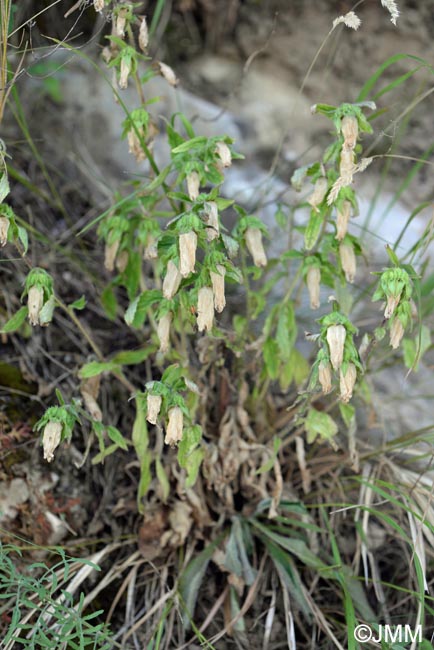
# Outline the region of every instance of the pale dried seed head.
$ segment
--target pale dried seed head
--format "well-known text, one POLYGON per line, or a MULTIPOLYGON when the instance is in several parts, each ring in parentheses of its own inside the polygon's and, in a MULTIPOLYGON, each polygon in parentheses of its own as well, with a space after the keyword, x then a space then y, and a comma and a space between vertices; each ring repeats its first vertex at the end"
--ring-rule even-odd
POLYGON ((105 268, 109 271, 113 271, 115 266, 115 261, 119 247, 121 241, 117 240, 110 244, 106 244, 105 249, 105 257, 104 264, 105 268))
POLYGON ((128 85, 128 80, 131 70, 131 61, 129 58, 123 57, 121 61, 120 70, 119 84, 119 88, 126 89, 128 85))
POLYGON ((318 309, 320 305, 320 290, 321 272, 319 268, 311 266, 308 270, 306 278, 306 282, 309 294, 310 300, 310 305, 311 309, 318 309))
POLYGON ((318 372, 318 378, 322 388, 323 393, 326 394, 330 392, 332 388, 332 375, 330 363, 324 360, 319 363, 318 372))
POLYGON ((212 330, 214 317, 214 297, 213 290, 209 287, 202 287, 198 293, 197 322, 199 332, 212 330))
POLYGON ((230 167, 232 163, 232 157, 231 152, 227 144, 223 142, 218 142, 216 145, 215 153, 218 155, 224 168, 230 167))
POLYGON ((7 242, 8 238, 8 233, 10 225, 10 221, 7 217, 0 216, 0 246, 5 246, 7 242))
POLYGON ((329 348, 331 364, 334 370, 339 370, 343 360, 344 346, 346 337, 346 328, 340 324, 329 326, 327 330, 327 340, 329 348))
MULTIPOLYGON (((136 132, 133 128, 127 134, 127 138, 129 149, 129 153, 133 154, 137 162, 141 162, 145 160, 146 156, 136 132)), ((141 134, 143 138, 143 129, 139 129, 141 134)))
POLYGON ((341 243, 339 247, 339 254, 341 263, 347 282, 353 283, 355 278, 357 266, 356 262, 356 258, 353 245, 345 243, 341 243))
POLYGON ((325 197, 328 189, 328 182, 326 177, 322 176, 315 182, 314 189, 311 195, 308 197, 307 202, 318 212, 317 206, 321 204, 325 197))
POLYGON ((159 352, 165 353, 169 350, 170 344, 170 329, 172 318, 171 312, 167 312, 159 321, 157 327, 157 334, 160 344, 159 352))
POLYGON ((352 396, 354 387, 357 379, 357 371, 355 366, 353 363, 349 363, 346 372, 344 376, 341 368, 340 373, 340 397, 342 402, 347 403, 349 402, 352 396))
POLYGON ((357 118, 354 116, 343 116, 341 123, 341 131, 344 138, 344 148, 353 150, 357 142, 358 133, 359 131, 357 118))
POLYGON ((39 324, 39 315, 44 303, 44 293, 42 288, 38 286, 33 286, 29 289, 28 296, 28 315, 30 323, 35 326, 39 324))
POLYGON ((210 272, 211 279, 214 297, 214 307, 216 312, 220 313, 223 311, 226 304, 225 293, 225 276, 226 270, 224 266, 217 264, 217 272, 211 271, 210 272))
POLYGON ((104 4, 105 4, 104 0, 94 0, 94 8, 96 12, 101 12, 104 8, 104 4))
POLYGON ((400 301, 402 291, 401 293, 400 291, 399 295, 391 295, 387 296, 387 302, 384 313, 384 318, 389 319, 393 314, 400 301))
POLYGON ((394 349, 398 348, 402 339, 404 335, 404 328, 399 318, 395 318, 391 326, 390 331, 390 346, 394 349))
POLYGON ((395 26, 400 13, 396 4, 395 0, 381 0, 381 2, 382 6, 388 10, 391 16, 391 21, 395 26))
POLYGON ((180 265, 180 273, 182 277, 187 277, 194 272, 196 259, 197 239, 197 234, 193 231, 180 234, 179 239, 180 265))
POLYGON ((356 30, 361 26, 361 21, 359 17, 352 11, 351 11, 346 14, 340 16, 333 21, 333 29, 340 24, 344 24, 348 27, 352 29, 356 30))
POLYGON ((215 240, 219 235, 219 225, 218 208, 216 202, 207 202, 205 205, 205 218, 207 227, 206 232, 207 241, 209 242, 215 240))
POLYGON ((177 406, 170 409, 168 413, 168 422, 166 430, 165 443, 171 445, 171 446, 175 445, 182 440, 183 430, 183 413, 180 407, 177 406))
POLYGON ((337 217, 336 224, 337 230, 335 238, 340 241, 344 238, 346 234, 348 229, 348 225, 351 213, 351 205, 350 201, 344 200, 341 210, 337 209, 337 217))
POLYGON ((149 36, 147 22, 145 17, 143 17, 140 25, 139 32, 138 42, 141 50, 146 53, 149 41, 149 36))
POLYGON ((171 300, 177 292, 182 279, 181 273, 180 272, 175 264, 172 260, 169 260, 167 267, 166 275, 163 281, 163 295, 165 299, 171 300))
POLYGON ((127 250, 122 250, 119 254, 116 259, 116 267, 120 273, 124 272, 128 264, 129 258, 129 254, 127 250))
POLYGON ((166 64, 162 62, 158 62, 158 63, 160 69, 160 73, 163 77, 171 86, 175 87, 179 84, 179 80, 176 76, 172 68, 166 64))
POLYGON ((262 267, 267 265, 267 259, 263 245, 262 237, 262 233, 260 229, 252 227, 248 227, 245 233, 245 239, 247 248, 249 252, 253 259, 255 266, 262 267))
POLYGON ((103 417, 101 410, 94 396, 85 390, 81 390, 81 394, 86 408, 88 412, 91 416, 94 421, 101 422, 103 417))
POLYGON ((148 394, 147 397, 147 413, 146 418, 149 423, 153 424, 157 424, 158 418, 160 411, 162 402, 162 398, 160 395, 156 395, 148 394))
POLYGON ((192 172, 188 174, 186 178, 188 195, 191 201, 195 201, 198 198, 200 189, 200 180, 199 175, 196 171, 192 171, 192 172))
POLYGON ((54 452, 60 443, 62 430, 62 423, 54 421, 49 421, 45 426, 43 434, 43 447, 44 459, 50 462, 54 459, 54 452))

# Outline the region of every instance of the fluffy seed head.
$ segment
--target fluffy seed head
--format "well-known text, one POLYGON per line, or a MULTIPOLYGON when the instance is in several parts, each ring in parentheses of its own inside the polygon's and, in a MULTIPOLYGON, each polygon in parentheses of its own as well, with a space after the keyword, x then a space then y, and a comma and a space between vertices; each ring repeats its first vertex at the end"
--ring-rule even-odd
POLYGON ((147 22, 145 17, 143 17, 140 25, 139 32, 138 42, 141 50, 146 53, 149 41, 149 36, 148 31, 147 22))
POLYGON ((359 17, 352 11, 351 11, 346 14, 340 16, 333 21, 333 28, 340 24, 345 24, 349 28, 356 30, 360 27, 361 21, 359 17))
POLYGON ((343 116, 341 123, 341 131, 344 138, 344 148, 353 150, 356 144, 358 135, 358 122, 356 117, 352 116, 343 116))
POLYGON ((169 312, 160 318, 157 327, 157 334, 160 344, 159 352, 166 353, 169 349, 170 345, 170 329, 172 318, 171 312, 169 312))
POLYGON ((197 234, 193 231, 186 233, 180 234, 179 239, 180 263, 180 273, 182 277, 187 277, 194 272, 196 259, 197 239, 197 234))
POLYGON ((119 247, 121 241, 117 240, 110 244, 106 244, 105 249, 105 259, 104 264, 105 268, 109 271, 113 271, 115 266, 115 261, 119 247))
POLYGON ((168 422, 166 430, 165 443, 173 446, 182 440, 183 430, 183 414, 181 408, 176 406, 170 409, 168 415, 168 422))
POLYGON ((318 309, 320 305, 320 289, 321 273, 319 268, 311 266, 308 270, 306 278, 306 281, 310 299, 310 305, 311 309, 318 309))
POLYGON ((225 276, 226 270, 224 266, 217 264, 217 272, 211 271, 210 272, 211 279, 214 297, 214 307, 217 312, 220 313, 222 312, 226 304, 225 295, 225 276))
POLYGON ((344 376, 341 368, 340 373, 340 397, 342 402, 347 403, 349 402, 352 396, 354 387, 357 379, 357 371, 355 366, 353 363, 349 363, 346 372, 344 376))
POLYGON ((326 177, 322 176, 315 182, 314 189, 312 193, 306 201, 313 207, 315 211, 319 211, 318 210, 317 206, 321 204, 325 197, 328 189, 328 182, 326 177))
POLYGON ((388 10, 391 16, 391 21, 395 26, 400 13, 396 4, 395 0, 381 0, 381 2, 382 6, 388 10))
POLYGON ((42 288, 35 285, 30 288, 28 294, 28 315, 30 323, 34 326, 39 325, 39 315, 44 303, 44 293, 42 288))
POLYGON ((262 238, 262 233, 260 229, 252 227, 248 227, 245 233, 245 239, 247 248, 253 259, 255 265, 259 267, 266 266, 267 262, 267 258, 264 250, 262 238))
POLYGON ((327 330, 327 340, 329 348, 331 363, 335 371, 339 369, 343 360, 344 347, 346 336, 346 328, 340 324, 329 326, 327 330))
POLYGON ((231 152, 227 144, 223 142, 218 142, 216 145, 215 152, 221 160, 223 167, 230 167, 232 163, 232 157, 231 152))
POLYGON ((178 290, 182 277, 180 272, 175 264, 172 260, 169 260, 167 267, 166 275, 163 281, 163 295, 165 299, 171 300, 174 296, 178 290))
POLYGON ((162 401, 162 397, 158 395, 147 394, 147 413, 146 418, 149 423, 153 424, 157 424, 158 416, 160 412, 162 401))
POLYGON ((390 328, 390 345, 393 349, 397 349, 399 346, 404 334, 404 328, 399 318, 395 317, 392 324, 390 328))
POLYGON ((332 388, 332 375, 330 363, 327 361, 323 360, 319 363, 318 372, 318 378, 322 388, 323 393, 326 394, 330 392, 332 388))
POLYGON ((10 223, 9 219, 3 216, 0 216, 0 246, 5 246, 7 242, 8 234, 10 223))
POLYGON ((197 322, 199 332, 212 330, 214 317, 214 295, 213 290, 209 287, 202 287, 198 293, 197 322))
POLYGON ((195 171, 190 172, 186 177, 187 185, 187 190, 189 197, 191 201, 195 201, 199 196, 200 184, 199 174, 195 171))
POLYGON ((351 205, 350 201, 344 200, 341 210, 337 210, 337 221, 336 219, 337 232, 335 238, 340 241, 344 238, 347 232, 351 211, 351 205))
POLYGON ((54 458, 54 452, 60 443, 62 430, 62 423, 55 421, 49 421, 46 425, 44 429, 43 436, 43 450, 44 458, 47 462, 51 462, 54 458))
POLYGON ((356 258, 353 245, 348 243, 341 243, 339 247, 339 254, 341 263, 347 282, 353 283, 356 273, 356 258))

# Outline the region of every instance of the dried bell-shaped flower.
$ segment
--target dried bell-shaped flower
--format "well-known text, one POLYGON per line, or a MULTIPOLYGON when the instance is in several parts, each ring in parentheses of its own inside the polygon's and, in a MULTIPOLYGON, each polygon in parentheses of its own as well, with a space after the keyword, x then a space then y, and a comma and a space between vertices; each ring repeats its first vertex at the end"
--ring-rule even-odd
POLYGON ((344 143, 343 145, 345 148, 353 150, 356 144, 359 130, 358 125, 358 119, 354 116, 343 116, 341 123, 341 131, 344 138, 344 143))
POLYGON ((163 297, 169 300, 172 299, 178 290, 182 277, 180 272, 175 264, 172 260, 169 260, 167 267, 166 275, 163 281, 163 297))
POLYGON ((44 303, 44 294, 43 289, 39 286, 35 285, 29 288, 28 295, 28 315, 30 323, 34 326, 39 325, 39 316, 44 303))
POLYGON ((400 301, 401 297, 402 291, 397 294, 398 295, 389 294, 387 297, 387 302, 384 313, 384 318, 389 319, 393 314, 400 301))
POLYGON ((226 304, 225 293, 225 276, 226 270, 223 265, 216 264, 217 272, 211 271, 210 272, 211 279, 214 297, 214 307, 216 312, 220 313, 223 311, 226 304))
POLYGON ((128 80, 131 70, 131 59, 128 57, 123 57, 121 60, 120 70, 119 83, 119 89, 126 89, 128 85, 128 80))
POLYGON ((166 430, 165 443, 173 446, 182 440, 183 430, 183 415, 182 411, 180 407, 175 406, 169 410, 168 415, 168 422, 166 430))
POLYGON ((143 258, 146 260, 158 259, 158 251, 157 242, 154 236, 149 235, 147 241, 146 246, 143 253, 143 258))
POLYGON ((332 388, 332 375, 330 363, 327 361, 323 360, 319 363, 318 370, 318 378, 322 388, 323 393, 326 394, 330 392, 332 388))
POLYGON ((340 324, 328 326, 327 333, 327 338, 330 354, 330 358, 332 366, 335 371, 339 369, 342 363, 343 359, 344 346, 346 337, 346 328, 340 324))
POLYGON ((187 277, 194 272, 196 259, 197 239, 197 234, 193 231, 180 234, 179 239, 180 263, 180 268, 179 270, 182 277, 187 277))
POLYGON ((63 426, 61 422, 53 421, 49 421, 45 426, 43 434, 43 448, 44 458, 47 462, 51 462, 54 458, 54 452, 60 443, 61 439, 61 435, 63 426))
POLYGON ((212 330, 214 317, 214 295, 213 290, 209 287, 202 287, 198 293, 197 322, 199 332, 212 330))
POLYGON ((351 205, 350 201, 346 200, 343 203, 341 210, 337 209, 337 215, 336 224, 337 230, 335 238, 340 241, 344 238, 347 233, 349 220, 351 213, 351 205))
POLYGON ((176 87, 179 83, 179 81, 174 72, 172 68, 166 64, 162 62, 158 62, 160 73, 163 77, 171 86, 176 87))
POLYGON ((94 8, 96 12, 102 12, 104 8, 105 3, 104 0, 94 0, 94 8))
POLYGON ((321 273, 320 268, 311 266, 308 270, 306 278, 306 282, 309 294, 310 300, 310 305, 311 309, 318 309, 320 305, 320 289, 321 273))
POLYGON ((199 174, 195 171, 193 171, 188 174, 186 178, 187 184, 187 189, 188 195, 191 201, 195 201, 199 195, 200 185, 200 181, 199 174))
POLYGON ((145 17, 143 17, 140 24, 138 40, 139 46, 142 51, 146 53, 149 42, 149 36, 147 22, 145 17))
POLYGON ((4 216, 0 216, 0 246, 5 246, 7 242, 8 238, 8 233, 10 225, 10 220, 4 216))
POLYGON ((328 182, 326 177, 320 176, 315 183, 313 192, 306 201, 313 207, 315 211, 319 211, 317 206, 321 204, 325 197, 327 193, 328 187, 328 182))
POLYGON ((357 379, 357 370, 354 364, 350 362, 348 365, 345 375, 343 373, 341 368, 340 373, 340 397, 342 402, 347 403, 349 402, 352 396, 354 387, 357 379))
POLYGON ((390 330, 390 346, 394 349, 398 348, 402 339, 404 335, 404 328, 399 318, 395 317, 391 325, 390 330))
POLYGON ((348 149, 343 147, 341 152, 340 159, 340 167, 339 167, 341 182, 341 186, 347 186, 351 184, 355 170, 354 157, 354 153, 352 149, 348 149))
POLYGON ((230 167, 232 163, 232 155, 230 150, 227 144, 223 142, 218 142, 216 145, 215 152, 220 159, 222 164, 224 168, 230 167))
MULTIPOLYGON (((141 162, 145 160, 146 156, 141 144, 138 136, 135 130, 131 129, 127 134, 127 138, 129 150, 129 153, 133 154, 137 162, 141 162)), ((142 137, 144 137, 143 127, 138 129, 142 137)))
POLYGON ((247 248, 253 259, 254 263, 257 267, 261 267, 266 266, 267 262, 267 258, 264 250, 262 238, 262 233, 260 229, 252 227, 248 227, 245 233, 245 239, 247 248))
POLYGON ((114 32, 116 36, 122 39, 125 37, 126 20, 128 12, 127 8, 121 8, 117 16, 115 23, 115 28, 114 32))
POLYGON ((218 208, 216 203, 211 201, 206 203, 205 206, 206 233, 207 240, 208 242, 212 241, 218 237, 220 232, 219 225, 218 208))
POLYGON ((162 402, 162 398, 160 395, 156 395, 148 394, 147 397, 147 413, 146 418, 149 423, 153 424, 157 424, 158 418, 160 411, 162 402))
POLYGON ((355 278, 356 272, 356 258, 353 245, 350 243, 341 243, 339 247, 339 254, 341 263, 347 282, 353 283, 355 278))
POLYGON ((170 329, 172 318, 171 311, 162 316, 157 325, 157 334, 160 344, 159 352, 165 353, 169 350, 170 344, 170 329))
POLYGON ((113 271, 115 267, 115 261, 119 247, 121 241, 117 240, 110 244, 106 244, 105 249, 105 257, 104 264, 105 268, 109 271, 113 271))
POLYGON ((117 256, 116 261, 116 267, 120 273, 124 272, 128 264, 129 258, 129 254, 127 250, 124 250, 117 256))

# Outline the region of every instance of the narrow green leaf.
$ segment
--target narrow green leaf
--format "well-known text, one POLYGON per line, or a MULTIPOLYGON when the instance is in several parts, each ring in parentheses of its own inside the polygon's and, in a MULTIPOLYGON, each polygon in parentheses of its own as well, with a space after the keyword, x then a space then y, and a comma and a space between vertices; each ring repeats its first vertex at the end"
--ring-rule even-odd
POLYGON ((8 179, 6 172, 4 171, 0 179, 0 203, 3 203, 4 200, 8 194, 9 194, 10 190, 8 179))
POLYGON ((111 440, 115 443, 122 449, 126 451, 128 450, 128 443, 122 434, 116 427, 109 425, 106 430, 108 435, 111 440))
POLYGON ((16 331, 24 322, 28 314, 28 306, 23 306, 13 316, 6 322, 1 331, 3 333, 8 333, 16 331))
POLYGON ((163 503, 166 503, 170 493, 170 484, 166 473, 159 457, 157 457, 155 461, 155 465, 156 475, 161 488, 162 494, 162 499, 163 503))
POLYGON ((308 224, 306 228, 304 237, 305 243, 305 248, 310 251, 315 245, 317 241, 320 234, 324 219, 320 213, 312 210, 308 224))
POLYGON ((84 295, 82 295, 79 299, 70 304, 69 307, 70 309, 81 310, 85 308, 86 304, 86 300, 84 295))
POLYGON ((98 375, 106 371, 110 371, 118 369, 118 365, 112 361, 106 362, 98 362, 94 361, 84 365, 80 370, 78 374, 81 379, 85 379, 93 377, 98 375))
POLYGON ((265 342, 263 349, 263 356, 266 369, 269 377, 273 380, 277 378, 279 373, 280 363, 279 347, 276 341, 272 338, 268 338, 265 342))

